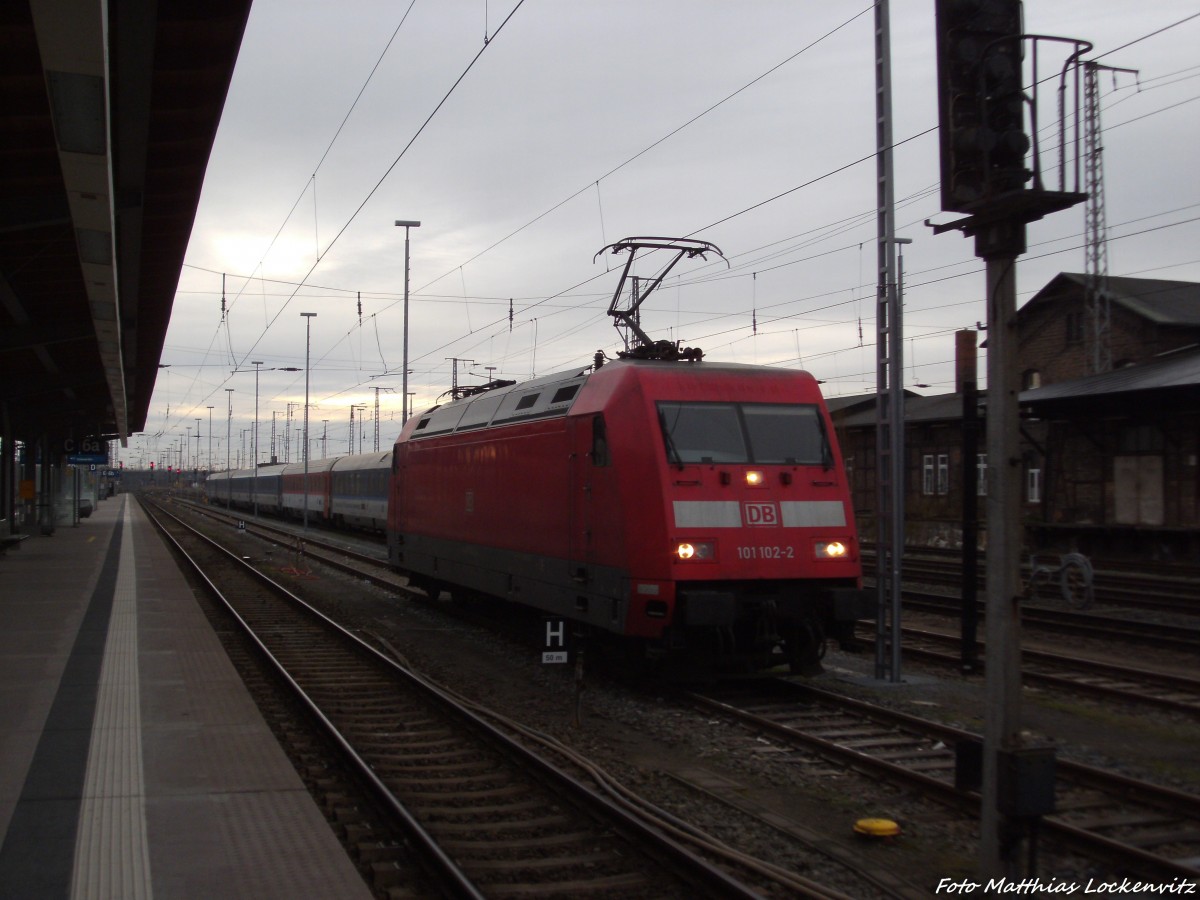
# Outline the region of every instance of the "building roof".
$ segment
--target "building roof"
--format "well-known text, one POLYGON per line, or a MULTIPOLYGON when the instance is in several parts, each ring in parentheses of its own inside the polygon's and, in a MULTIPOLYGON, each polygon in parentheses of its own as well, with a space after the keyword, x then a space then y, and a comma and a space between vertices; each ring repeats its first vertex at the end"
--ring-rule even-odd
POLYGON ((1109 372, 1061 382, 1022 392, 1020 396, 1021 404, 1037 410, 1054 404, 1061 405, 1101 399, 1110 400, 1125 395, 1170 392, 1200 391, 1200 347, 1192 347, 1184 350, 1176 351, 1140 365, 1125 367, 1109 372))
MULTIPOLYGON (((1156 324, 1200 327, 1200 283, 1192 282, 1109 276, 1107 280, 1107 291, 1111 301, 1156 324)), ((1026 304, 1022 308, 1021 312, 1050 300, 1069 289, 1086 290, 1088 278, 1085 274, 1064 272, 1056 276, 1026 304)))
MULTIPOLYGON (((963 408, 963 393, 954 393, 924 396, 905 391, 904 420, 908 424, 958 420, 962 418, 963 408)), ((873 402, 863 409, 856 409, 846 415, 835 419, 837 426, 843 428, 875 427, 877 420, 873 395, 868 395, 873 402)), ((977 395, 981 411, 985 407, 986 391, 979 391, 977 395)))
POLYGON ((16 2, 0 5, 0 185, 0 400, 7 433, 20 438, 124 438, 144 427, 181 268, 198 204, 205 171, 252 0, 143 4, 103 0, 91 3, 16 2))

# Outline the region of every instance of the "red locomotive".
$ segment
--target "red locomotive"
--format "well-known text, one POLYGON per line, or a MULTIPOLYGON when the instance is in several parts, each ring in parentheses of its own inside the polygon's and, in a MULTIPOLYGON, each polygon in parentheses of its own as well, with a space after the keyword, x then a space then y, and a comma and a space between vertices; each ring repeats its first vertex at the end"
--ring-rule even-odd
POLYGON ((761 668, 781 649, 795 671, 817 667, 827 634, 845 640, 871 603, 861 588, 860 553, 841 454, 816 381, 808 372, 700 361, 701 353, 674 348, 677 360, 628 357, 620 361, 459 397, 410 419, 395 444, 389 505, 389 559, 416 587, 505 598, 571 619, 590 634, 617 636, 645 657, 675 657, 705 668, 761 668))

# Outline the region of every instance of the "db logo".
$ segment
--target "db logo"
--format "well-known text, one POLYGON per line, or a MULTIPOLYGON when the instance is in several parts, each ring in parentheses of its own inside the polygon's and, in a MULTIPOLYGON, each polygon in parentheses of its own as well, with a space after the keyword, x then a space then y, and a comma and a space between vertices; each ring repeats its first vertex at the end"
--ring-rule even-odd
POLYGON ((746 502, 742 504, 745 524, 749 526, 778 526, 780 522, 779 511, 776 503, 770 502, 746 502))

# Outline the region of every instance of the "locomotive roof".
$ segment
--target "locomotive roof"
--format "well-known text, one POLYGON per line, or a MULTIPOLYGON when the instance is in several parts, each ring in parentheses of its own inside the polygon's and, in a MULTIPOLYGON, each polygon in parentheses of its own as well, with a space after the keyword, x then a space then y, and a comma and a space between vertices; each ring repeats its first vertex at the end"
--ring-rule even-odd
POLYGON ((409 440, 542 418, 567 415, 583 384, 591 378, 618 377, 633 370, 686 373, 690 376, 736 375, 743 376, 776 376, 798 374, 797 370, 733 363, 692 362, 688 363, 629 359, 609 362, 599 369, 573 369, 467 396, 426 410, 415 417, 416 423, 408 433, 409 440))
POLYGON ((754 372, 778 374, 785 372, 805 371, 801 370, 741 363, 703 361, 695 362, 681 362, 657 360, 621 359, 606 362, 599 371, 590 366, 569 369, 459 398, 427 408, 416 415, 420 417, 449 406, 471 404, 485 398, 515 392, 524 392, 539 387, 625 368, 660 369, 666 371, 686 370, 696 372, 736 372, 749 374, 754 372))

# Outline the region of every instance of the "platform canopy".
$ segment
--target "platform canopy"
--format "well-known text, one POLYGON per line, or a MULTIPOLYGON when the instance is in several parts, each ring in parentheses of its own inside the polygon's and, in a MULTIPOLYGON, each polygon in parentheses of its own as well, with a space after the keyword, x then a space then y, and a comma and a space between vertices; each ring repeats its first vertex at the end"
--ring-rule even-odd
POLYGON ((0 430, 18 439, 122 439, 144 427, 177 285, 209 157, 251 4, 250 0, 161 3, 108 0, 13 0, 0 4, 0 430))

